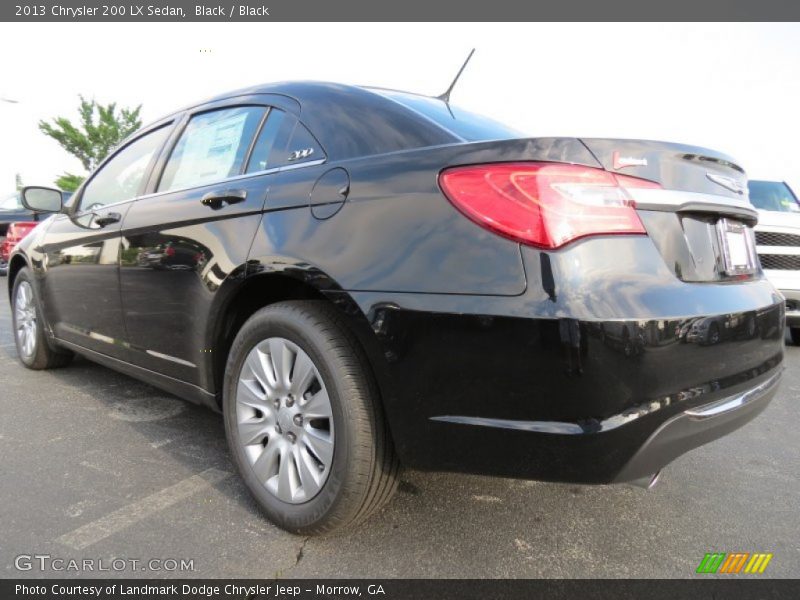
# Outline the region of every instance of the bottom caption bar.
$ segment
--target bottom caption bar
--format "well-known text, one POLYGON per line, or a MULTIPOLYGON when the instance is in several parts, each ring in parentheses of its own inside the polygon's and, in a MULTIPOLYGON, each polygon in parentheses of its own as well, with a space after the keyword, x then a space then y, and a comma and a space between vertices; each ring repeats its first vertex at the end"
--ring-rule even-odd
POLYGON ((135 600, 179 600, 216 598, 249 600, 266 599, 331 599, 344 600, 362 598, 401 600, 472 599, 517 599, 541 598, 552 599, 568 598, 593 599, 645 598, 649 600, 722 597, 727 599, 748 598, 792 599, 800 598, 800 580, 739 579, 649 580, 542 580, 395 579, 373 580, 339 579, 311 580, 115 580, 111 579, 73 580, 42 579, 38 580, 7 580, 0 580, 0 595, 1 599, 106 600, 120 599, 135 600))

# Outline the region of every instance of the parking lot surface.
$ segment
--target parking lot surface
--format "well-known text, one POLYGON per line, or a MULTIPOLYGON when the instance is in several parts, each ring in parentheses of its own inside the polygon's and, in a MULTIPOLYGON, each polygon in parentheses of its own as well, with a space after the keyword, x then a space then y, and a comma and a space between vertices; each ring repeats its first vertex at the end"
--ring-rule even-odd
POLYGON ((80 358, 67 368, 43 373, 24 369, 16 358, 4 280, 0 280, 0 458, 0 562, 3 577, 286 577, 692 577, 705 552, 770 552, 774 556, 762 578, 800 576, 800 437, 797 429, 800 388, 800 347, 787 346, 783 386, 769 408, 746 428, 682 457, 664 470, 660 484, 650 492, 626 486, 577 486, 441 473, 404 472, 398 494, 385 509, 360 527, 340 536, 307 539, 282 532, 264 519, 239 480, 228 457, 221 416, 80 358), (122 571, 53 570, 53 564, 17 559, 19 555, 48 555, 53 559, 94 560, 95 569, 125 559, 122 571), (191 561, 192 571, 157 570, 176 566, 169 559, 191 561))

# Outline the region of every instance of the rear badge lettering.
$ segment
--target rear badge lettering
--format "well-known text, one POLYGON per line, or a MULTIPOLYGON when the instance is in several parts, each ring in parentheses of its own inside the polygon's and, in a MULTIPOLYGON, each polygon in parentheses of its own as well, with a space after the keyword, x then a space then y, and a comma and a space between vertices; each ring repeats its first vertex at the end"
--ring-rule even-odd
POLYGON ((291 161, 302 159, 312 155, 314 151, 313 148, 305 148, 307 149, 297 150, 293 151, 289 156, 288 160, 291 161))
POLYGON ((628 167, 639 166, 647 166, 648 162, 646 158, 622 157, 618 151, 614 151, 613 156, 613 169, 617 170, 628 167))

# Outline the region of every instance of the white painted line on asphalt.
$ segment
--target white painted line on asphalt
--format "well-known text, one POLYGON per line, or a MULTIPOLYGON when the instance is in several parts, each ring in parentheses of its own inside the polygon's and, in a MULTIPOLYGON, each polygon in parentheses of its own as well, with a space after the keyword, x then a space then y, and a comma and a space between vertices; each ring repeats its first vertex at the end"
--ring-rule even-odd
POLYGON ((81 461, 80 465, 91 469, 101 473, 106 474, 112 475, 115 477, 122 477, 121 473, 91 463, 87 461, 81 461))
POLYGON ((171 438, 167 439, 153 442, 150 445, 152 448, 157 449, 169 444, 173 442, 175 440, 171 438))
POLYGON ((230 472, 210 468, 151 495, 119 509, 99 519, 78 528, 57 538, 56 541, 77 550, 81 550, 133 525, 174 504, 208 488, 230 476, 230 472))

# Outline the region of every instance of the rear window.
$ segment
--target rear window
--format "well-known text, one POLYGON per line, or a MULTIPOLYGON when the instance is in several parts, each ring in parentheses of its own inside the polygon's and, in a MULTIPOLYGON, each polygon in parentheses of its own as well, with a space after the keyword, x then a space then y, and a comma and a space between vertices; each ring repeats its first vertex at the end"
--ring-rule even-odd
POLYGON ((758 209, 767 211, 800 213, 800 204, 790 188, 784 182, 756 181, 749 181, 748 184, 750 202, 758 209))
POLYGON ((467 141, 478 141, 527 137, 525 134, 504 124, 484 116, 470 112, 438 99, 399 92, 380 90, 375 91, 413 110, 442 127, 467 141))

